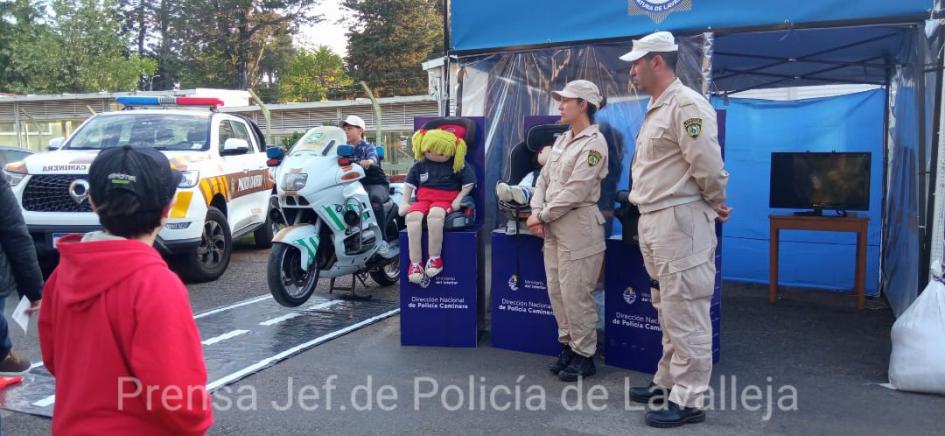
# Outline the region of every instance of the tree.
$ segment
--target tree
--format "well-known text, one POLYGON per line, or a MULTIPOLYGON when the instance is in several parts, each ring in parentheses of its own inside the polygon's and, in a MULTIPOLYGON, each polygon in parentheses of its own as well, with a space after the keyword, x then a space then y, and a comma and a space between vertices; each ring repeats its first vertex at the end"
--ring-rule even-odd
POLYGON ((426 73, 422 70, 421 63, 426 60, 441 56, 443 47, 442 2, 437 0, 343 0, 343 6, 352 10, 354 17, 349 23, 347 62, 350 74, 355 81, 365 81, 378 96, 426 94, 428 83, 426 73))
POLYGON ((327 99, 332 89, 350 86, 354 82, 345 74, 343 59, 325 46, 321 46, 316 51, 312 52, 302 49, 295 57, 284 74, 279 77, 279 84, 282 100, 286 102, 319 101, 327 99))
POLYGON ((44 93, 58 93, 67 90, 67 71, 63 64, 57 60, 63 53, 62 42, 45 21, 44 4, 27 0, 16 0, 0 2, 0 65, 4 66, 0 71, 0 91, 20 93, 35 92, 44 93))
POLYGON ((286 36, 296 32, 300 24, 318 22, 321 18, 312 13, 316 0, 184 0, 183 15, 188 22, 184 33, 186 42, 182 53, 185 59, 197 63, 189 75, 190 79, 205 77, 219 85, 241 89, 253 88, 261 79, 263 61, 269 52, 285 45, 286 36))
POLYGON ((129 41, 119 35, 120 25, 116 0, 85 0, 78 2, 67 0, 55 0, 52 4, 57 23, 57 32, 62 41, 63 47, 68 47, 67 55, 58 59, 65 64, 71 80, 68 86, 73 92, 92 91, 127 91, 136 89, 141 77, 153 74, 157 63, 136 53, 129 55, 128 49, 129 41))

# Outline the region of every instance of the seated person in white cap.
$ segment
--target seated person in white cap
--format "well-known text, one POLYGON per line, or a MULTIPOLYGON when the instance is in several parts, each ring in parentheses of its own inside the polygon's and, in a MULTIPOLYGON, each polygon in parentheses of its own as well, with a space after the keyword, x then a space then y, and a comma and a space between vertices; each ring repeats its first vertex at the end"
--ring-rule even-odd
POLYGON ((360 181, 368 193, 374 211, 380 210, 380 206, 389 199, 389 181, 381 166, 376 147, 365 140, 365 121, 360 117, 351 114, 340 124, 345 132, 348 144, 355 147, 354 161, 359 163, 365 169, 365 177, 360 181))

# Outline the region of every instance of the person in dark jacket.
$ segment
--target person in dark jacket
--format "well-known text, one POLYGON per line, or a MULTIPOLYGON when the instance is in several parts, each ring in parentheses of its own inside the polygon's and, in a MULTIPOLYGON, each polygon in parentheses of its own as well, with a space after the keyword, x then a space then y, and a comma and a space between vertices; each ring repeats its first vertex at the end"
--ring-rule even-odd
MULTIPOLYGON (((44 283, 32 238, 29 234, 17 201, 5 177, 0 177, 0 314, 3 311, 6 299, 14 289, 22 296, 27 297, 32 305, 26 312, 31 315, 39 311, 44 283)), ((20 375, 28 371, 31 365, 30 361, 13 352, 6 319, 0 315, 0 376, 13 376, 20 375)))

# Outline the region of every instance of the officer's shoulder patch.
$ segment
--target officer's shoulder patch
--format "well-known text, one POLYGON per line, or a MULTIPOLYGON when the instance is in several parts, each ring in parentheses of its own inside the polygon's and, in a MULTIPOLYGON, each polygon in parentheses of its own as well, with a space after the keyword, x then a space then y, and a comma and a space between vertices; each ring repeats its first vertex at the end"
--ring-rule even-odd
POLYGON ((600 163, 602 159, 602 155, 598 151, 594 150, 590 150, 588 154, 587 162, 590 167, 594 167, 600 163))
POLYGON ((688 135, 692 138, 697 138, 701 134, 702 130, 702 118, 689 118, 683 123, 688 135))

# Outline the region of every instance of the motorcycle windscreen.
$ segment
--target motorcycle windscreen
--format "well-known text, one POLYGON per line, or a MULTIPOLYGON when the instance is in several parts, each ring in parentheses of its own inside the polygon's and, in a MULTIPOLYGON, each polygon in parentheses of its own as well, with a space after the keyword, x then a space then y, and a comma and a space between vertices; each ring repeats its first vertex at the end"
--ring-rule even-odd
POLYGON ((333 126, 320 126, 308 130, 293 146, 291 150, 293 153, 301 151, 313 152, 320 155, 327 156, 332 156, 337 154, 338 146, 345 144, 347 140, 344 132, 341 128, 333 126))

